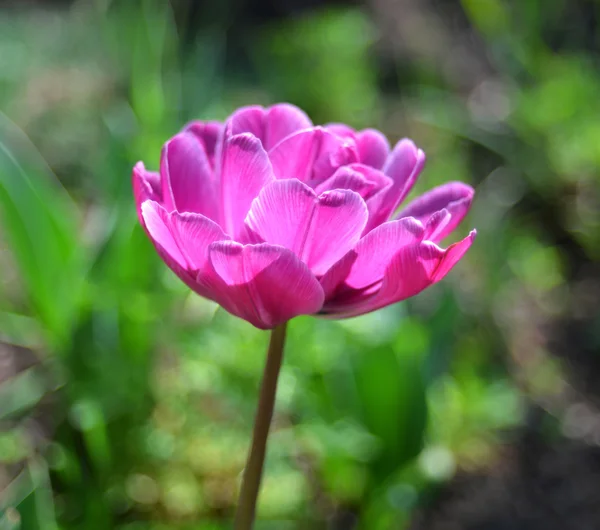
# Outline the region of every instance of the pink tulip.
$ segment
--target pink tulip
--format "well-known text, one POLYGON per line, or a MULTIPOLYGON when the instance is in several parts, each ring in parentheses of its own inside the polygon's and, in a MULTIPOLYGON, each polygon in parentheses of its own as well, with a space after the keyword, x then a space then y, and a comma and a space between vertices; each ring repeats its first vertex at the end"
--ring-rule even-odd
POLYGON ((133 170, 133 185, 139 218, 163 260, 193 291, 220 304, 231 313, 263 329, 270 329, 300 314, 317 314, 337 318, 361 315, 412 296, 442 279, 469 249, 476 232, 443 250, 438 243, 453 231, 467 213, 475 191, 461 182, 450 182, 423 194, 395 213, 412 188, 425 163, 425 154, 409 139, 400 140, 391 151, 383 134, 371 129, 357 132, 344 125, 314 126, 303 111, 286 103, 265 109, 257 106, 241 108, 224 123, 194 122, 164 144, 159 173, 148 171, 140 161, 133 170))

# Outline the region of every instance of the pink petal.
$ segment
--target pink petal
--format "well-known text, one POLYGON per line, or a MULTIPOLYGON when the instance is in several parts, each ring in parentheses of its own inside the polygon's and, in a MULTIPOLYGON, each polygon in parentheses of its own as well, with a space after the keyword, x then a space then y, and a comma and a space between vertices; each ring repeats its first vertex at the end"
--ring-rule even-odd
POLYGON ((142 204, 141 208, 144 224, 152 241, 163 258, 170 267, 173 263, 183 269, 187 269, 188 263, 174 237, 170 229, 170 217, 168 212, 160 205, 153 201, 147 201, 142 204))
POLYGON ((413 245, 421 241, 424 233, 424 228, 420 222, 412 218, 405 218, 400 220, 384 223, 364 236, 350 253, 332 267, 321 280, 323 286, 328 297, 332 296, 340 288, 357 292, 381 281, 390 262, 399 250, 406 246, 413 245))
POLYGON ((339 168, 330 179, 328 179, 316 188, 317 193, 332 189, 349 189, 358 193, 365 199, 369 215, 369 219, 362 233, 370 232, 375 226, 380 224, 382 220, 380 213, 382 206, 385 202, 387 194, 393 183, 391 179, 378 170, 374 169, 363 164, 353 164, 339 168))
POLYGON ((147 200, 152 200, 160 203, 162 199, 160 176, 157 172, 151 172, 146 170, 143 162, 138 162, 134 167, 132 174, 132 181, 134 197, 137 212, 140 222, 144 227, 144 222, 141 210, 142 204, 147 200))
POLYGON ((273 165, 274 174, 277 179, 297 179, 315 186, 332 175, 338 167, 358 161, 358 154, 356 146, 352 140, 340 138, 320 126, 309 129, 303 130, 286 137, 269 151, 269 157, 273 165))
POLYGON ((448 210, 443 209, 436 212, 426 220, 424 239, 429 240, 434 242, 439 240, 439 235, 442 234, 452 219, 452 216, 448 210))
POLYGON ((440 262, 432 274, 431 278, 436 282, 441 281, 461 259, 470 247, 475 239, 477 234, 477 230, 472 230, 466 238, 449 246, 448 248, 444 250, 437 246, 432 244, 431 249, 432 254, 440 258, 440 262))
POLYGON ((338 168, 332 176, 315 188, 316 193, 322 193, 325 191, 336 189, 349 189, 357 193, 366 200, 370 198, 381 190, 390 187, 392 183, 391 179, 387 177, 381 172, 362 164, 352 164, 338 168))
POLYGON ((348 125, 340 123, 330 123, 325 126, 325 129, 334 134, 343 138, 350 138, 354 140, 356 139, 356 131, 348 125))
POLYGON ((380 132, 374 129, 366 129, 358 132, 345 124, 337 123, 331 123, 325 127, 328 131, 342 138, 350 139, 354 140, 357 146, 359 157, 359 162, 375 169, 381 169, 386 161, 390 151, 389 143, 384 135, 380 132))
POLYGON ((300 130, 311 128, 313 125, 311 120, 302 110, 295 106, 290 104, 278 104, 271 107, 267 110, 266 121, 265 149, 269 150, 286 137, 300 130))
POLYGON ((210 243, 228 239, 218 225, 209 219, 199 214, 191 213, 168 212, 160 205, 153 201, 145 201, 141 207, 143 219, 149 235, 162 258, 173 271, 194 290, 200 294, 209 298, 214 299, 210 291, 196 281, 197 275, 207 275, 208 247, 210 243))
POLYGON ((230 133, 232 135, 248 132, 260 139, 264 148, 269 150, 280 141, 294 132, 312 127, 312 122, 302 110, 291 104, 284 103, 274 105, 267 109, 257 106, 251 106, 240 109, 233 114, 229 120, 231 124, 230 133))
POLYGON ((221 227, 207 218, 198 214, 190 213, 185 213, 181 214, 174 212, 170 215, 171 227, 171 231, 188 264, 188 269, 192 271, 203 271, 208 260, 208 256, 207 251, 208 245, 216 241, 221 241, 229 239, 222 230, 221 227))
POLYGON ((292 250, 310 269, 317 276, 322 275, 357 243, 367 221, 368 214, 366 206, 359 194, 349 190, 336 190, 326 192, 318 196, 311 188, 295 179, 274 181, 262 190, 259 196, 254 202, 246 220, 248 227, 265 241, 272 244, 280 245, 292 250))
POLYGON ((185 127, 184 131, 188 131, 195 135, 202 143, 212 167, 214 167, 214 159, 216 151, 216 145, 223 130, 223 124, 219 122, 213 121, 204 122, 200 121, 193 121, 185 127))
POLYGON ((467 214, 473 199, 474 191, 472 187, 466 184, 459 182, 449 182, 433 189, 418 197, 411 202, 399 213, 398 217, 411 216, 420 219, 423 223, 427 223, 431 216, 437 212, 444 209, 449 213, 450 218, 443 226, 439 227, 428 239, 435 241, 439 241, 451 233, 467 214))
POLYGON ((208 159, 202 142, 191 132, 184 132, 178 134, 166 143, 163 149, 161 157, 161 173, 162 189, 165 207, 169 210, 176 210, 180 212, 193 212, 202 214, 211 219, 217 219, 216 198, 216 186, 212 168, 208 159))
POLYGON ((385 136, 377 130, 371 129, 366 129, 357 133, 356 138, 360 159, 360 162, 368 166, 378 169, 382 168, 389 154, 390 149, 389 144, 385 136))
POLYGON ((339 298, 349 298, 354 299, 356 295, 360 294, 358 290, 348 288, 344 289, 343 283, 345 279, 351 271, 354 264, 358 256, 355 250, 351 250, 331 267, 319 280, 324 291, 326 303, 326 307, 333 299, 337 303, 339 298))
POLYGON ((267 154, 258 139, 250 133, 243 133, 231 137, 226 140, 223 148, 220 178, 222 213, 222 225, 228 234, 236 238, 244 226, 243 222, 253 201, 258 195, 264 186, 274 180, 272 168, 267 154))
POLYGON ((464 255, 471 245, 477 232, 473 231, 465 239, 452 245, 445 250, 428 241, 408 245, 400 249, 387 266, 381 288, 370 296, 364 297, 357 302, 351 301, 345 305, 337 305, 325 306, 325 311, 337 313, 337 317, 347 317, 356 316, 367 313, 416 295, 427 287, 441 280, 464 255))
POLYGON ((353 191, 359 194, 363 199, 371 195, 376 186, 374 182, 368 180, 359 172, 353 169, 349 166, 343 166, 337 170, 332 176, 315 188, 315 192, 318 194, 331 190, 340 189, 345 189, 353 191))
POLYGON ((298 315, 316 313, 321 309, 323 302, 323 291, 318 282, 306 266, 288 249, 267 244, 251 245, 244 246, 234 242, 218 242, 211 245, 209 250, 210 260, 220 281, 217 300, 229 312, 248 321, 258 328, 270 329, 298 315))
POLYGON ((264 120, 265 110, 262 106, 254 105, 240 108, 233 113, 228 119, 226 123, 227 135, 231 136, 244 133, 249 133, 255 136, 260 140, 262 140, 264 133, 264 129, 263 124, 264 120))
POLYGON ((386 221, 393 212, 409 193, 416 181, 425 163, 425 155, 411 140, 403 139, 398 142, 386 162, 383 168, 383 172, 392 179, 394 183, 387 193, 374 223, 379 224, 386 221))
POLYGON ((428 271, 437 261, 432 260, 423 243, 406 246, 399 250, 387 267, 384 279, 379 290, 370 297, 362 300, 357 304, 350 305, 345 309, 341 309, 344 316, 356 316, 370 312, 403 300, 418 293, 433 283, 428 271))
POLYGON ((392 257, 402 248, 421 240, 425 231, 420 222, 412 218, 405 218, 398 221, 389 222, 379 226, 364 237, 356 247, 357 258, 351 271, 345 279, 345 284, 354 289, 363 289, 383 279, 387 267, 392 257))

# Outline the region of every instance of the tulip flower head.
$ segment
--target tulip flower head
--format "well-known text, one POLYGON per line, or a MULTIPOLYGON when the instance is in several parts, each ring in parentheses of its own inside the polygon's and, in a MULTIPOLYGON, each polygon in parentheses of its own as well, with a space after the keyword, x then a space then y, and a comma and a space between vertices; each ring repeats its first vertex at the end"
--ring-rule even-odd
POLYGON ((255 106, 239 109, 223 124, 215 122, 193 122, 164 145, 158 172, 148 171, 140 161, 133 170, 133 186, 139 219, 163 260, 196 293, 214 301, 233 314, 262 329, 271 329, 298 315, 311 314, 340 318, 362 315, 410 297, 442 279, 463 256, 474 240, 475 232, 444 249, 438 245, 464 218, 475 194, 469 185, 451 181, 426 193, 399 209, 414 185, 425 163, 425 154, 409 139, 400 140, 392 150, 383 134, 371 129, 356 131, 345 125, 314 126, 303 111, 287 103, 265 108, 255 106))

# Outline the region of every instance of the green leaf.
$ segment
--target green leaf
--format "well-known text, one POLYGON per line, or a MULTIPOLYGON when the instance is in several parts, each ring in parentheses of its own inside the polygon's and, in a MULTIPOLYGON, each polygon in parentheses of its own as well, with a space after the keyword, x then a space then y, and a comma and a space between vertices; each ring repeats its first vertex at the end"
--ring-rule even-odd
POLYGON ((361 407, 361 419, 370 432, 379 439, 383 446, 374 467, 380 481, 418 455, 422 447, 427 413, 424 382, 423 382, 420 351, 404 351, 399 355, 391 345, 383 345, 368 352, 355 356, 353 365, 355 378, 361 407))
POLYGON ((31 306, 44 325, 50 343, 57 346, 66 340, 83 284, 83 257, 77 231, 79 225, 75 208, 64 190, 49 178, 49 172, 37 150, 28 142, 25 136, 7 121, 0 119, 0 216, 1 228, 7 237, 22 276, 31 306))
POLYGON ((23 530, 59 530, 55 517, 55 513, 50 482, 46 465, 41 459, 31 459, 26 468, 8 487, 4 501, 0 503, 1 508, 11 508, 18 516, 20 524, 19 528, 23 530))
POLYGON ((0 420, 4 420, 11 417, 27 412, 37 404, 44 396, 47 390, 47 384, 44 379, 40 369, 34 367, 24 371, 2 383, 0 386, 0 420))

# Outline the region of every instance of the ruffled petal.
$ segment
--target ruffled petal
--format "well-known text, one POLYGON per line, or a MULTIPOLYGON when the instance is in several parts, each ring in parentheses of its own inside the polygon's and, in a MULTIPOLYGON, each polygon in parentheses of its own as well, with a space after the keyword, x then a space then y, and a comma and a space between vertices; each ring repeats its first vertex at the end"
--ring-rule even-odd
POLYGON ((334 174, 315 188, 315 192, 318 194, 331 190, 340 189, 347 189, 356 192, 364 199, 371 195, 376 185, 374 182, 368 180, 359 172, 353 169, 349 166, 343 166, 337 170, 334 174))
POLYGON ((473 200, 474 192, 472 187, 461 182, 450 182, 434 188, 415 199, 399 212, 398 217, 414 217, 425 223, 438 211, 445 210, 451 216, 447 219, 439 213, 431 222, 432 225, 436 224, 436 230, 427 238, 433 241, 439 241, 451 233, 467 214, 473 200))
POLYGON ((226 140, 223 147, 222 160, 220 167, 220 181, 222 225, 228 234, 234 238, 238 237, 244 226, 244 220, 249 210, 253 200, 257 197, 263 187, 274 180, 272 167, 267 154, 258 138, 249 133, 243 133, 231 137, 226 140))
POLYGON ((263 147, 268 151, 280 141, 294 132, 312 127, 312 122, 302 110, 291 104, 284 103, 274 105, 268 109, 258 106, 249 106, 238 110, 228 119, 231 125, 230 130, 231 135, 249 132, 261 140, 263 147))
POLYGON ((383 172, 393 180, 393 184, 388 191, 377 215, 377 219, 374 221, 375 225, 387 221, 392 213, 406 197, 414 185, 425 163, 425 155, 423 151, 417 148, 411 140, 403 139, 398 142, 389 156, 383 168, 383 172))
POLYGON ((350 292, 358 294, 363 290, 382 281, 387 267, 395 254, 403 247, 421 242, 424 234, 424 227, 419 221, 412 218, 405 218, 400 220, 388 222, 376 228, 363 237, 349 254, 333 266, 321 280, 323 286, 328 297, 334 297, 344 291, 346 300, 350 292))
POLYGON ((163 204, 168 211, 175 210, 181 212, 195 212, 214 220, 218 218, 215 180, 212 168, 203 145, 196 135, 190 132, 184 132, 178 134, 166 143, 163 149, 161 157, 161 178, 163 198, 163 204))
POLYGON ((192 132, 202 143, 212 168, 214 168, 214 159, 216 152, 217 142, 218 142, 223 130, 223 124, 219 122, 213 121, 204 122, 200 121, 192 121, 185 127, 184 131, 192 132))
POLYGON ((334 134, 343 138, 350 138, 354 140, 356 137, 356 131, 351 127, 345 124, 341 123, 329 123, 323 127, 330 132, 334 134))
POLYGON ((239 108, 227 119, 226 126, 226 135, 231 136, 244 133, 250 133, 262 141, 264 134, 263 122, 264 124, 265 109, 261 106, 255 105, 239 108))
POLYGON ((309 117, 299 108, 290 104, 277 104, 267 109, 266 118, 266 122, 265 149, 269 150, 286 137, 300 130, 311 128, 313 124, 309 117))
POLYGON ((431 215, 425 222, 425 232, 424 239, 436 242, 440 239, 439 235, 443 233, 452 219, 452 216, 448 210, 442 209, 431 215))
POLYGON ((379 131, 372 129, 366 129, 356 133, 356 142, 358 147, 360 162, 376 169, 382 169, 383 166, 389 154, 390 147, 386 137, 379 131))
POLYGON ((147 201, 142 204, 141 209, 144 224, 152 241, 163 258, 169 266, 175 265, 183 269, 187 269, 188 263, 174 237, 170 229, 170 215, 162 206, 153 201, 147 201))
POLYGON ((213 295, 206 285, 196 282, 197 277, 207 276, 208 247, 211 243, 228 239, 219 226, 209 219, 199 214, 191 213, 168 212, 160 205, 153 201, 145 201, 141 207, 143 220, 149 235, 161 257, 173 271, 193 289, 200 294, 209 298, 214 299, 213 295))
POLYGON ((269 151, 269 157, 273 165, 274 174, 277 179, 297 179, 314 187, 332 175, 337 168, 358 161, 358 152, 354 140, 341 138, 321 127, 316 127, 297 132, 283 139, 269 151))
POLYGON ((366 202, 369 217, 363 233, 367 233, 382 222, 380 211, 386 199, 387 194, 393 183, 391 179, 383 174, 383 172, 362 164, 352 164, 340 168, 328 179, 316 188, 317 193, 332 189, 349 189, 361 195, 366 202))
POLYGON ((379 289, 369 295, 336 303, 326 304, 323 313, 338 317, 349 317, 361 315, 401 301, 417 294, 429 286, 443 279, 446 275, 463 256, 470 247, 476 235, 476 231, 472 231, 467 237, 444 250, 428 240, 402 247, 393 257, 386 268, 384 278, 379 289))
POLYGON ((470 247, 475 239, 477 234, 477 230, 472 230, 467 237, 462 240, 451 245, 445 250, 432 243, 427 245, 431 256, 438 260, 438 264, 431 273, 431 278, 434 283, 438 282, 443 279, 462 258, 470 247))
POLYGON ((349 189, 359 194, 363 199, 367 200, 373 197, 377 193, 391 186, 393 181, 381 172, 363 164, 356 163, 338 168, 332 176, 317 186, 315 190, 317 194, 330 190, 337 189, 349 189))
POLYGON ((162 202, 162 194, 160 180, 160 174, 146 170, 143 162, 138 162, 134 167, 132 174, 132 180, 134 199, 136 204, 136 208, 140 222, 144 227, 145 225, 141 210, 141 206, 146 200, 150 200, 158 202, 162 202))
POLYGON ((283 246, 293 251, 310 269, 317 276, 322 275, 357 243, 367 221, 368 216, 367 207, 359 194, 349 190, 334 190, 318 195, 309 187, 295 179, 274 181, 262 190, 259 196, 254 202, 246 220, 247 226, 263 240, 269 243, 283 246))
POLYGON ((325 126, 328 131, 342 138, 351 139, 356 143, 359 156, 359 162, 378 170, 382 168, 390 152, 390 147, 387 138, 380 132, 374 129, 365 129, 361 131, 356 131, 347 125, 339 123, 332 123, 325 126))
POLYGON ((268 244, 250 245, 245 246, 234 242, 220 242, 210 245, 209 256, 215 273, 220 281, 215 285, 218 290, 217 301, 229 312, 262 329, 270 329, 298 315, 316 313, 321 309, 323 302, 323 292, 319 283, 307 267, 288 249, 268 244))

